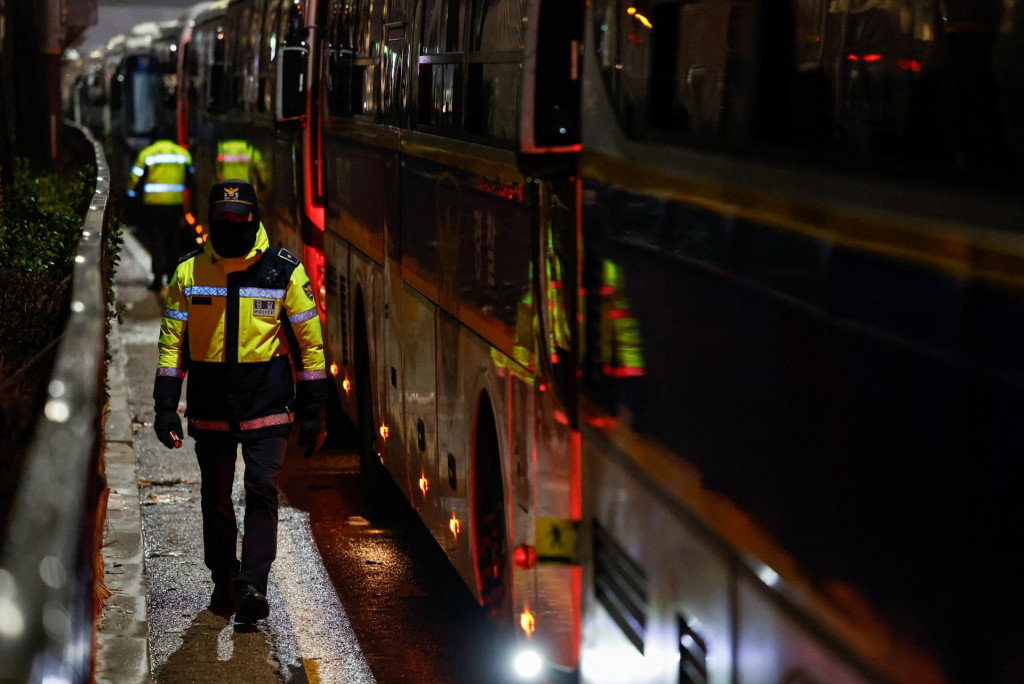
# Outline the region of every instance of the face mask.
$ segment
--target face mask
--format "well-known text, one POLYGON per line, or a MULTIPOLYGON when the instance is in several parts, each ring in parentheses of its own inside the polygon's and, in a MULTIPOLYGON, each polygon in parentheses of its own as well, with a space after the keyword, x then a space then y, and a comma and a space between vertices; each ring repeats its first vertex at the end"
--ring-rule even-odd
POLYGON ((252 249, 255 243, 259 225, 257 221, 240 222, 236 221, 226 221, 213 219, 210 226, 210 240, 216 253, 225 258, 232 258, 244 256, 252 249))

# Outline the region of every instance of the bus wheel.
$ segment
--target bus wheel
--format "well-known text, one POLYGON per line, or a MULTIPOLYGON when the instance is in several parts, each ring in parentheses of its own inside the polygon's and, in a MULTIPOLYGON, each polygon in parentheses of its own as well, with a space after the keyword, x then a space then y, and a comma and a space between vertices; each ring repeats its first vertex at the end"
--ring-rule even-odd
POLYGON ((375 441, 375 430, 368 332, 362 296, 357 298, 354 338, 356 396, 358 416, 358 441, 360 477, 366 485, 374 483, 381 469, 379 457, 374 447, 375 441))
POLYGON ((484 393, 481 397, 476 418, 473 479, 473 520, 474 524, 477 574, 479 578, 481 602, 491 620, 502 620, 506 617, 507 577, 507 545, 502 475, 495 419, 489 399, 484 393))

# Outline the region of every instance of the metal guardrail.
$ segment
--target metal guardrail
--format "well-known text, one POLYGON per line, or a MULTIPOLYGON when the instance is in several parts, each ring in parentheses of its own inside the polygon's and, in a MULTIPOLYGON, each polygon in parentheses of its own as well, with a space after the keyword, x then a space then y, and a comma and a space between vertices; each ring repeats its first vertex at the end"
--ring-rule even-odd
POLYGON ((96 188, 83 224, 73 272, 70 313, 48 386, 43 417, 39 418, 12 507, 0 560, 0 682, 84 683, 90 681, 92 652, 92 557, 94 473, 101 440, 101 409, 103 401, 106 295, 104 269, 106 212, 110 188, 109 171, 102 148, 83 127, 67 124, 79 130, 93 146, 97 168, 96 188))

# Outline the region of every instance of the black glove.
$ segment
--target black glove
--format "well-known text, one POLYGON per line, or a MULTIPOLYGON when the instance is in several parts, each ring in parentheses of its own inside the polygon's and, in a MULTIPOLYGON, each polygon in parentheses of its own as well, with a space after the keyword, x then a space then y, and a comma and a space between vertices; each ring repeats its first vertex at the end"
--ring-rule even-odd
POLYGON ((172 449, 181 447, 183 433, 181 420, 177 412, 165 411, 157 412, 154 423, 154 429, 158 438, 167 448, 172 449))
POLYGON ((325 438, 325 429, 323 421, 319 420, 304 419, 300 421, 300 431, 298 439, 298 445, 306 458, 311 457, 321 446, 325 438))

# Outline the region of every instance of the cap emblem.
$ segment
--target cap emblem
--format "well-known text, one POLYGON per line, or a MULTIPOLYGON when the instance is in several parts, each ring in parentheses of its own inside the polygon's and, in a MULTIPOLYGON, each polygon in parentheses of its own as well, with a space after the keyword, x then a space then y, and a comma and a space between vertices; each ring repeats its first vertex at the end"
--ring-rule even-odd
POLYGON ((238 195, 239 187, 224 187, 224 201, 238 200, 238 195))

